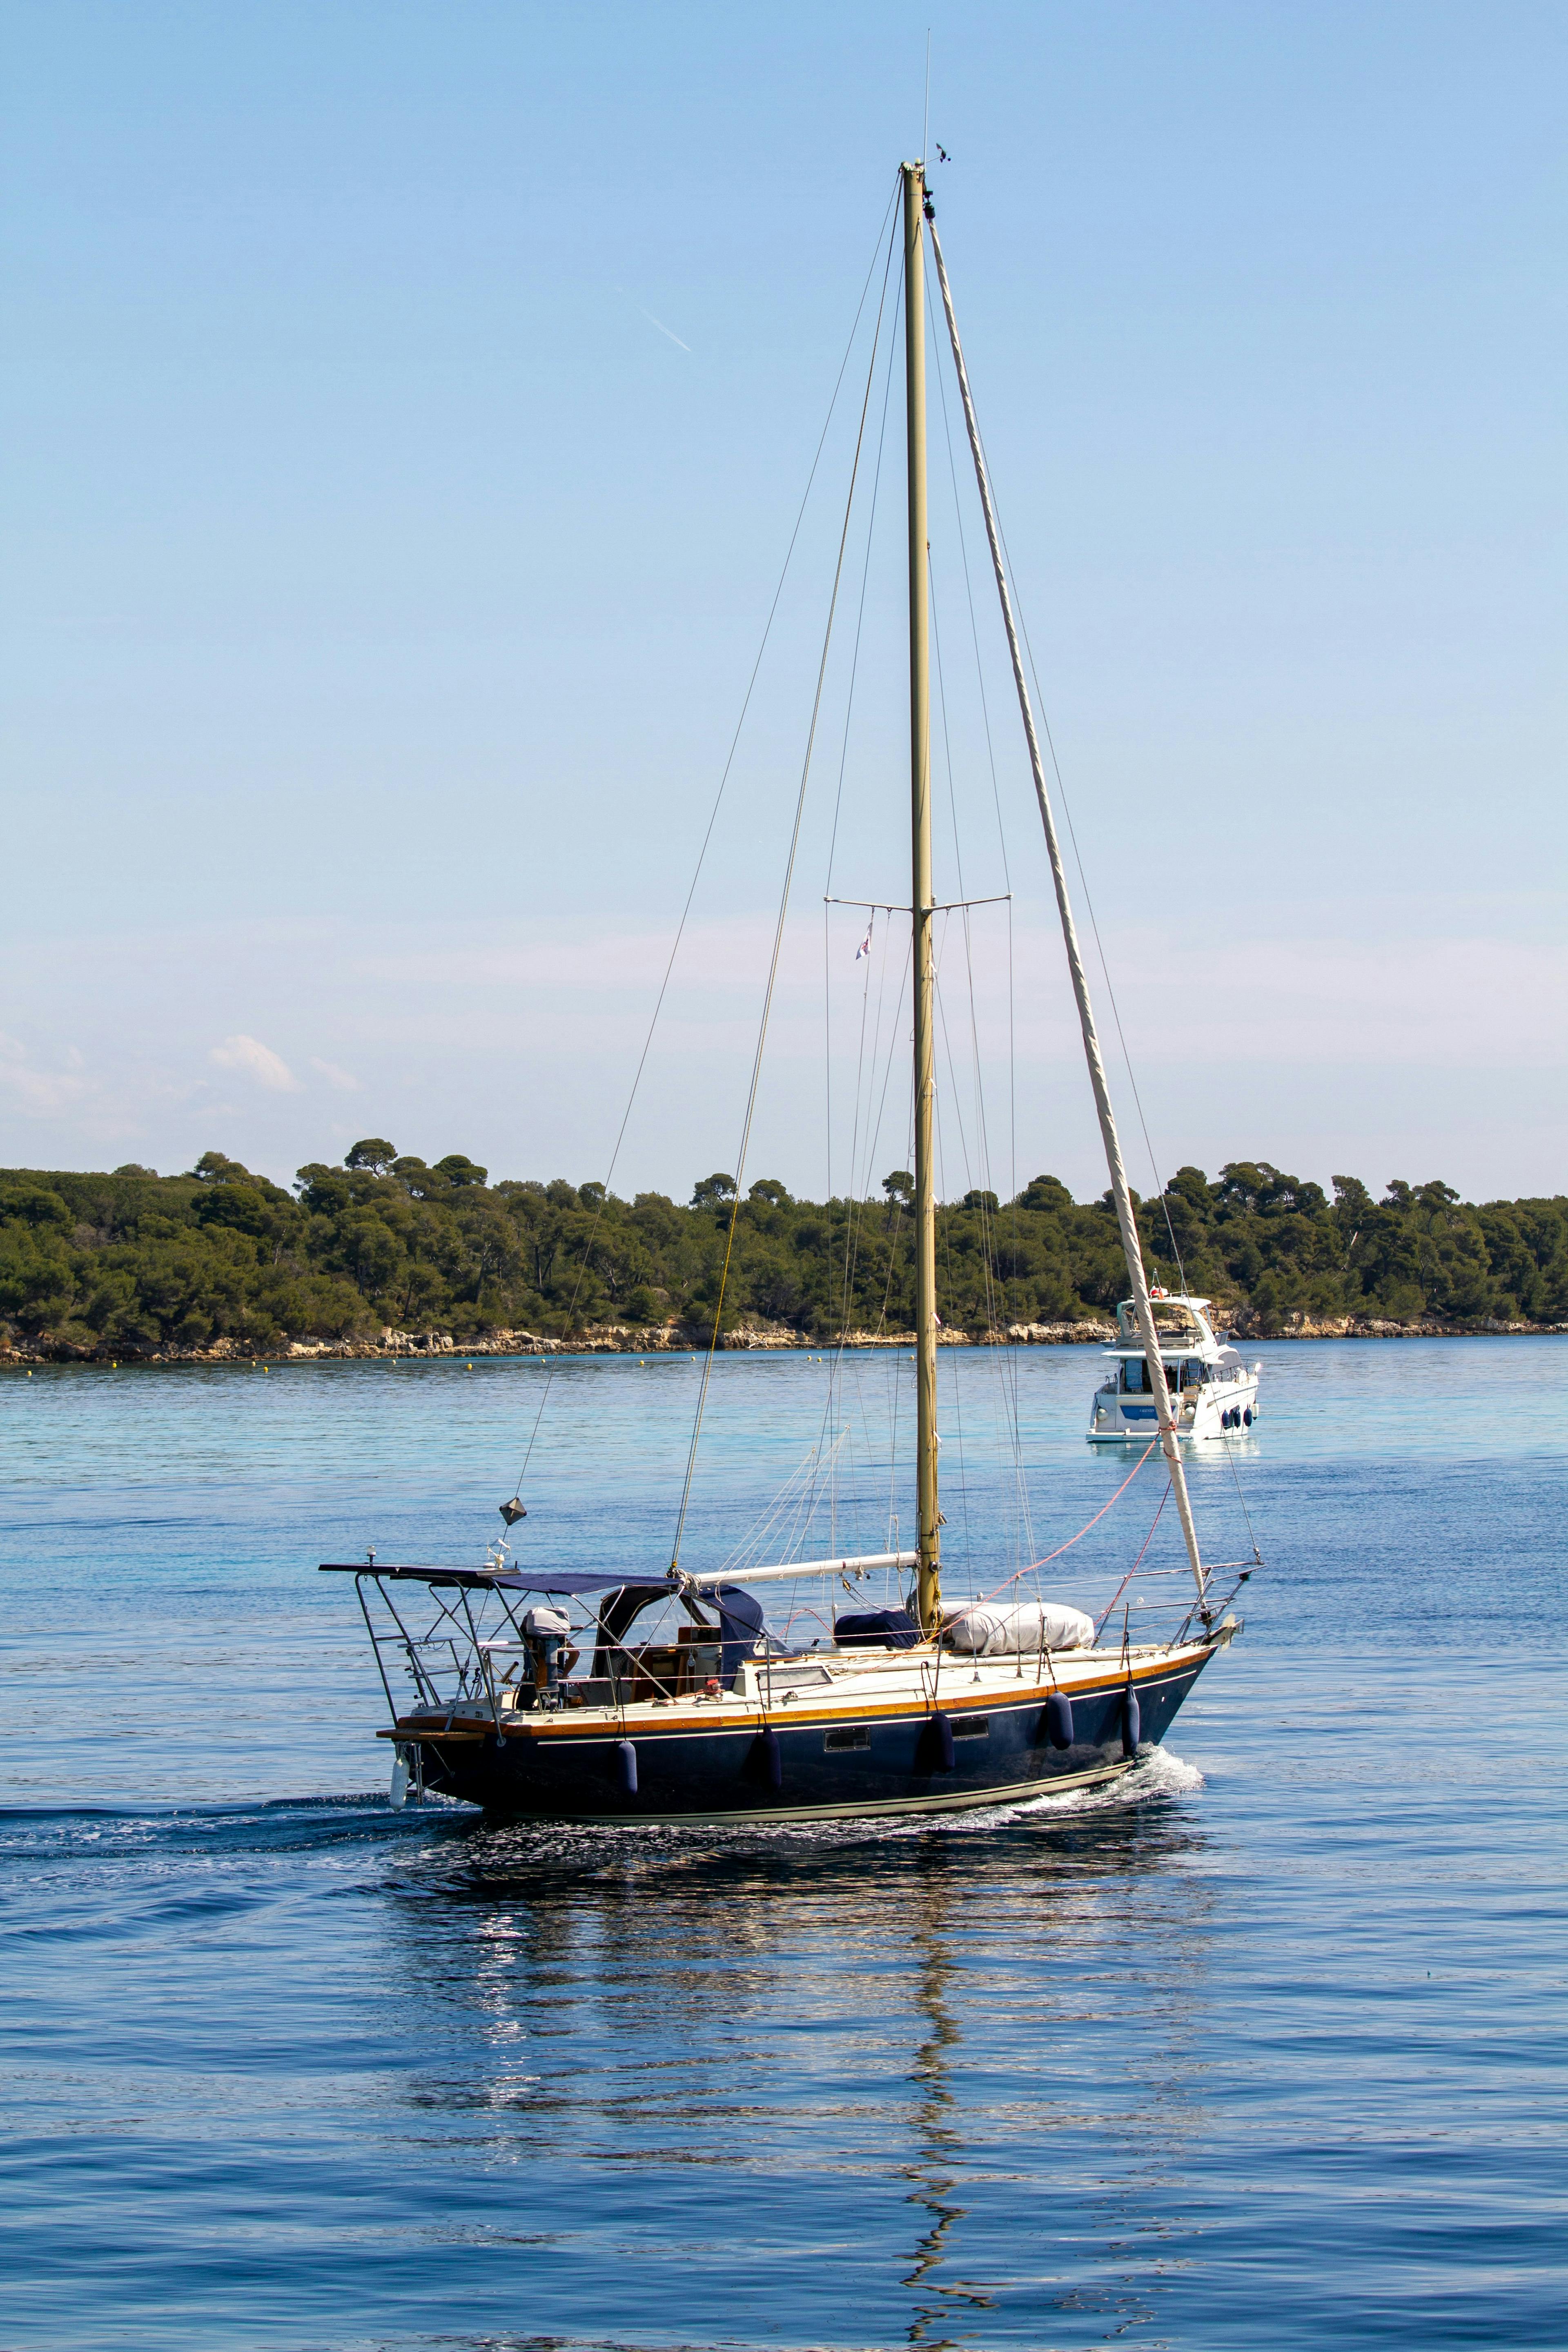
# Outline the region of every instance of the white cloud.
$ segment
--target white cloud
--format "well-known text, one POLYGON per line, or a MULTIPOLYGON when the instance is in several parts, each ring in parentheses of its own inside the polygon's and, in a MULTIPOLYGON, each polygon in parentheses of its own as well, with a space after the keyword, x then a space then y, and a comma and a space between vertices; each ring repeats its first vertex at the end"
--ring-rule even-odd
POLYGON ((265 1088, 276 1092, 300 1091, 300 1083, 279 1056, 259 1041, 244 1034, 231 1035, 209 1050, 209 1059, 220 1067, 246 1072, 265 1088))
POLYGON ((1390 939, 1345 935, 1273 937, 1226 930, 1214 947, 1197 950, 1189 936, 1127 931, 1109 942, 1122 1006, 1136 1004, 1144 1063, 1158 1051, 1193 1064, 1252 1062, 1316 1068, 1380 1064, 1432 1068, 1560 1066, 1568 1052, 1568 949, 1563 943, 1471 936, 1390 939), (1169 1012, 1156 1050, 1149 1008, 1163 1000, 1169 1012))
MULTIPOLYGON (((429 1159, 460 1149, 501 1175, 604 1172, 668 961, 671 932, 651 922, 584 913, 543 916, 482 943, 469 922, 424 925, 410 955, 391 959, 374 926, 292 924, 80 940, 41 978, 34 948, 0 940, 0 998, 38 1003, 0 1044, 0 1161, 107 1167, 127 1159, 183 1167, 213 1144, 279 1178, 321 1157, 362 1090, 378 1106, 374 1123, 429 1159), (258 1018, 278 1035, 316 1035, 323 1000, 342 1065, 309 1055, 300 1073, 230 1021, 258 1018)), ((1341 899, 1289 908, 1275 925, 1255 908, 1202 903, 1101 920, 1123 1023, 1162 1165, 1263 1156, 1308 1176, 1439 1173, 1473 1199, 1560 1192, 1568 1158, 1568 928, 1562 898, 1543 891, 1501 901, 1388 902, 1365 914, 1341 899)), ((1085 1197, 1104 1190, 1060 942, 1045 907, 1018 903, 943 921, 940 1054, 950 1190, 964 1187, 963 1145, 973 1150, 970 975, 994 1151, 1016 1041, 1018 1171, 1049 1168, 1085 1197)), ((751 1165, 805 1193, 824 1183, 824 968, 832 992, 834 1182, 845 1182, 861 1052, 888 1082, 882 1139, 904 1128, 908 1091, 907 948, 898 918, 879 917, 871 966, 854 960, 865 916, 840 907, 823 913, 805 907, 786 929, 751 1165)), ((772 944, 773 915, 752 909, 689 923, 616 1174, 616 1189, 688 1192, 694 1172, 731 1164, 772 944)), ((1097 1003, 1130 1157, 1136 1127, 1110 1004, 1094 967, 1097 1003)))
MULTIPOLYGON (((79 1076, 37 1070, 30 1062, 26 1047, 17 1039, 0 1034, 0 1086, 24 1113, 45 1118, 55 1116, 78 1105, 87 1091, 87 1081, 79 1076)), ((82 1066, 82 1055, 73 1047, 67 1055, 74 1072, 82 1066)))

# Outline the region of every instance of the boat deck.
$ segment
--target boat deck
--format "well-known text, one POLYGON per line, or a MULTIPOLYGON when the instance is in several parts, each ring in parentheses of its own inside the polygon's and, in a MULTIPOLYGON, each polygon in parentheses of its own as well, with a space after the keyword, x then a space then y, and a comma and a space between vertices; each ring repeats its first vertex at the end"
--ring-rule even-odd
POLYGON ((907 1652, 802 1656, 742 1667, 734 1689, 590 1704, 568 1682, 555 1708, 503 1704, 467 1696, 447 1708, 416 1707, 376 1736, 387 1739, 544 1739, 604 1738, 607 1731, 709 1732, 766 1724, 776 1727, 945 1716, 957 1721, 987 1706, 1040 1706, 1056 1690, 1071 1698, 1121 1690, 1196 1668, 1209 1656, 1215 1640, 1203 1638, 1175 1645, 1137 1645, 1054 1654, 960 1660, 929 1643, 907 1652))

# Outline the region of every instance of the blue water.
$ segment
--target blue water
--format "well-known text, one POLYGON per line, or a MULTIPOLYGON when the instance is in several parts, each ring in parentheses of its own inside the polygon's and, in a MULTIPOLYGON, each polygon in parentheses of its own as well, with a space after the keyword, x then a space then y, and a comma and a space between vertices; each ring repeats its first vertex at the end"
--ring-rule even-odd
MULTIPOLYGON (((1269 1568, 1245 1589, 1246 1635, 1205 1675, 1163 1755, 1111 1794, 934 1825, 555 1833, 385 1807, 383 1710, 347 1580, 316 1576, 320 1558, 475 1556, 513 1481, 547 1368, 533 1361, 0 1373, 5 1465, 0 1846, 5 1947, 0 2345, 21 2347, 1211 2347, 1568 2344, 1563 1715, 1560 1670, 1568 1347, 1486 1340, 1268 1347, 1259 1437, 1194 1469, 1200 1519, 1225 1558, 1244 1555, 1248 1512, 1269 1568)), ((1130 1466, 1084 1445, 1091 1351, 951 1352, 942 1362, 951 1591, 1017 1544, 1049 1550, 1101 1507, 1130 1466), (1025 1444, 1024 1534, 1003 1404, 1013 1379, 1025 1444)), ((696 1368, 615 1359, 559 1367, 526 1490, 534 1556, 655 1564, 668 1540, 696 1368)), ((798 1358, 721 1360, 688 1559, 715 1561, 820 1434, 824 1371, 798 1358)), ((908 1370, 870 1359, 855 1370, 864 1436, 844 1451, 836 1533, 847 1544, 885 1538, 890 1392, 908 1370)), ((1153 1467, 1049 1577, 1062 1597, 1103 1601, 1147 1535, 1160 1488, 1153 1467)), ((1174 1601, 1180 1563, 1161 1521, 1131 1597, 1174 1601)))

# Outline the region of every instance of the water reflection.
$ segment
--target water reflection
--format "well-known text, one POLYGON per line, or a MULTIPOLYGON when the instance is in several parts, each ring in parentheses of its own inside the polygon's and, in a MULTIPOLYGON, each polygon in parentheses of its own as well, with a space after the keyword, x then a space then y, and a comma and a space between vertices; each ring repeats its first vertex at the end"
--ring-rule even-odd
POLYGON ((406 2098, 481 2169, 523 2174, 531 2246, 572 2259, 595 2242, 646 2273, 616 2340, 640 2341, 654 2275, 675 2263, 691 2343, 702 2312, 733 2325, 758 2274, 787 2269, 794 2303, 783 2340, 841 2341, 826 2321, 853 2307, 858 2341, 870 2306, 887 2341, 950 2347, 1068 2319, 1077 2341, 1108 2341, 1158 2315, 1173 2255, 1172 2209, 1192 2132, 1202 2126, 1203 2035, 1216 1900, 1204 1822, 1180 1805, 1154 1801, 1076 1818, 909 1831, 585 1832, 443 1824, 386 1887, 391 1977, 444 2055, 409 2076, 406 2098), (622 2234, 605 2239, 605 2172, 615 2175, 622 2234))
POLYGON ((928 1857, 934 1866, 922 1872, 918 1905, 923 1916, 914 1940, 918 1963, 913 1997, 927 2031, 915 2053, 911 2073, 910 2135, 919 2152, 916 2160, 904 2168, 911 2183, 910 2201, 930 2217, 916 2244, 913 2263, 901 2282, 913 2297, 913 2311, 906 2330, 909 2342, 942 2347, 954 2339, 931 2332, 948 2322, 953 2304, 985 2309, 995 2300, 990 2294, 936 2275, 950 2263, 949 2240, 965 2210, 952 2196, 963 2151, 963 2121, 950 2074, 963 2037, 947 1997, 954 1973, 949 1941, 953 1890, 940 1851, 928 1857))

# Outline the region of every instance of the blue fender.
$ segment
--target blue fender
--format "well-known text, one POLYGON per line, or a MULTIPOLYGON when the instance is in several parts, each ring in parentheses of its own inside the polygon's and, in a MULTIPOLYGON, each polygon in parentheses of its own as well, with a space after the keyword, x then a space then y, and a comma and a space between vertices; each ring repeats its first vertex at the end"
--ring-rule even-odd
POLYGON ((1051 1748, 1060 1750, 1070 1748, 1074 1740, 1074 1728, 1071 1701, 1065 1693, 1058 1690, 1052 1692, 1047 1701, 1043 1717, 1043 1727, 1051 1748))
POLYGON ((626 1795, 634 1796, 638 1793, 638 1775, 636 1746, 631 1740, 623 1740, 616 1746, 621 1791, 626 1795))
POLYGON ((954 1759, 954 1743, 951 1722, 946 1716, 934 1711, 928 1722, 927 1727, 930 1740, 935 1750, 937 1760, 936 1769, 946 1771, 952 1769, 954 1759))
POLYGON ((760 1777, 766 1786, 777 1790, 782 1785, 782 1748, 776 1730, 766 1728, 758 1734, 754 1750, 754 1762, 760 1777))
POLYGON ((1131 1758, 1134 1755, 1141 1738, 1141 1711, 1137 1693, 1130 1684, 1123 1693, 1121 1710, 1121 1739, 1124 1757, 1131 1758))

